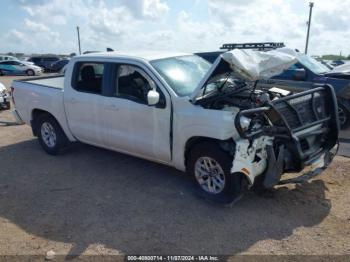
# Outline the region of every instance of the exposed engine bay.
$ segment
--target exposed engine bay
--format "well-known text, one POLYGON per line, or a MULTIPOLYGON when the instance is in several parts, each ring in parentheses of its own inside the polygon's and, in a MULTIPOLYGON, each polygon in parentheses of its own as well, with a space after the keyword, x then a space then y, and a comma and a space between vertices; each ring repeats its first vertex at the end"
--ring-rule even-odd
POLYGON ((234 77, 232 74, 228 73, 229 74, 221 74, 212 78, 207 84, 206 89, 207 87, 206 93, 198 103, 205 108, 210 109, 214 109, 221 110, 227 107, 236 107, 240 109, 249 109, 258 107, 262 106, 267 102, 283 97, 283 90, 278 90, 277 88, 268 90, 264 90, 257 87, 257 82, 251 83, 240 80, 234 77), (213 89, 213 92, 209 91, 213 89))

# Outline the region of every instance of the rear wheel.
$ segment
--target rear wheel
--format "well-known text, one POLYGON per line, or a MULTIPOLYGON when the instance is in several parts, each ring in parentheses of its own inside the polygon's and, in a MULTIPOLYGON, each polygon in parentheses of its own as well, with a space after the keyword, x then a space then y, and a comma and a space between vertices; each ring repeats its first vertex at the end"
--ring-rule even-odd
POLYGON ((200 195, 207 199, 226 204, 232 203, 241 197, 245 187, 243 175, 237 173, 231 174, 231 169, 233 157, 227 152, 221 149, 218 143, 214 142, 205 142, 195 146, 191 151, 190 150, 187 168, 192 177, 200 195))
POLYGON ((37 131, 39 142, 44 150, 49 154, 56 155, 60 153, 62 149, 64 149, 68 144, 68 140, 62 129, 56 120, 52 116, 48 115, 41 115, 37 121, 37 131))
POLYGON ((29 68, 26 72, 27 75, 30 76, 34 76, 35 74, 34 70, 30 69, 29 68))
POLYGON ((341 128, 343 129, 347 128, 350 124, 350 113, 343 105, 339 104, 338 109, 338 113, 340 125, 341 128))

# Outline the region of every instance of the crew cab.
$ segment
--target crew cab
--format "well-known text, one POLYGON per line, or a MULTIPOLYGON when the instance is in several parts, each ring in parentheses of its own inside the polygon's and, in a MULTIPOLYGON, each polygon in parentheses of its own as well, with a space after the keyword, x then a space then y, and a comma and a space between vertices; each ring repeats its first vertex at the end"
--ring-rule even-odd
MULTIPOLYGON (((301 172, 306 166, 315 165, 327 166, 331 160, 330 152, 338 140, 338 121, 336 96, 331 85, 320 86, 308 91, 286 96, 277 90, 264 90, 257 87, 256 81, 249 77, 250 72, 239 63, 235 63, 233 57, 239 59, 240 50, 234 50, 221 55, 213 65, 193 54, 158 52, 143 52, 123 53, 115 52, 88 54, 72 58, 67 67, 65 75, 14 81, 12 87, 15 107, 14 114, 23 121, 31 126, 43 149, 49 154, 56 155, 71 143, 77 141, 132 155, 171 166, 189 173, 193 178, 199 190, 205 197, 226 203, 235 200, 246 190, 258 186, 270 188, 278 184, 284 172, 301 172)), ((275 74, 290 66, 294 59, 282 54, 288 61, 278 67, 275 74)), ((275 54, 260 54, 268 63, 278 61, 275 54)), ((265 68, 268 75, 276 69, 265 68)), ((253 50, 249 55, 254 56, 253 50)))

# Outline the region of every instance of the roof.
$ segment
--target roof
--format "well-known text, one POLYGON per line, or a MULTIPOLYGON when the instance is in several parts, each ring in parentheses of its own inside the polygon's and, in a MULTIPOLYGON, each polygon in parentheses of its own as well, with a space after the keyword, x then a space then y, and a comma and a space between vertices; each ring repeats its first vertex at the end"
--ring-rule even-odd
POLYGON ((99 56, 108 57, 114 57, 118 58, 122 57, 127 58, 141 59, 149 61, 154 60, 172 57, 188 55, 193 55, 189 53, 174 52, 164 51, 141 51, 135 50, 137 51, 123 51, 103 52, 85 54, 79 57, 101 57, 99 56))

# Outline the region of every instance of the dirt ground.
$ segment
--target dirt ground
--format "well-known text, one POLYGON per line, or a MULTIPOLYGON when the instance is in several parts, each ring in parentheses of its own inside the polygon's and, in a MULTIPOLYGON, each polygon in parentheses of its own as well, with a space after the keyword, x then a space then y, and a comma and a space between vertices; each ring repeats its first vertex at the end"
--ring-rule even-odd
MULTIPOLYGON (((350 255, 350 159, 338 155, 329 168, 319 176, 302 185, 279 186, 271 195, 259 196, 253 193, 246 194, 241 201, 231 207, 225 207, 209 203, 197 197, 190 181, 184 174, 168 167, 125 155, 81 144, 76 144, 61 156, 48 156, 40 147, 28 126, 0 126, 0 255, 44 255, 50 250, 62 255, 101 254, 208 254, 233 255, 237 254, 350 255)), ((0 113, 0 121, 12 121, 9 111, 0 113)))

